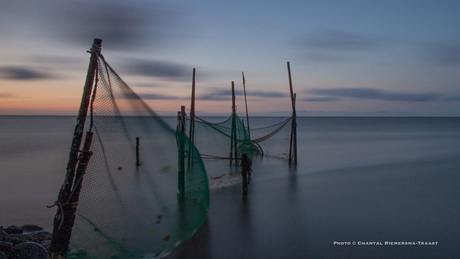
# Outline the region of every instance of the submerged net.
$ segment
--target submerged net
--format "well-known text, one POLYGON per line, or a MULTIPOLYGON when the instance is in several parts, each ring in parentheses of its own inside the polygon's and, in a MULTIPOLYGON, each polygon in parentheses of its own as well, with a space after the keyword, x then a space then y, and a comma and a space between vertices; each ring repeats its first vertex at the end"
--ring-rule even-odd
POLYGON ((80 254, 90 258, 148 258, 166 255, 190 238, 204 223, 209 207, 209 190, 206 172, 200 154, 193 145, 183 145, 190 142, 185 135, 172 129, 141 100, 105 61, 103 57, 99 56, 97 77, 98 82, 93 95, 91 123, 94 134, 91 148, 92 154, 83 183, 71 240, 71 249, 81 249, 80 254), (139 141, 139 152, 136 151, 136 137, 139 141), (178 177, 179 172, 184 172, 183 177, 178 177), (192 162, 184 163, 185 158, 192 162))
POLYGON ((230 117, 223 121, 219 122, 212 122, 203 118, 195 117, 195 121, 189 121, 187 128, 188 132, 192 132, 195 144, 204 159, 209 177, 211 187, 231 184, 229 183, 240 182, 241 172, 240 162, 242 154, 246 153, 249 158, 252 159, 252 145, 247 130, 244 125, 241 118, 234 112, 230 117), (195 129, 190 131, 190 126, 195 129))

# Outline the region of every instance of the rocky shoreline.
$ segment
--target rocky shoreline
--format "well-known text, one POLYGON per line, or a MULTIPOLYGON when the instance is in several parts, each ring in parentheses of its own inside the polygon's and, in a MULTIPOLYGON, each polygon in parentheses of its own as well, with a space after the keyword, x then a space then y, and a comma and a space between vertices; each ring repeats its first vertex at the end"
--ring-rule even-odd
POLYGON ((15 226, 13 225, 6 228, 2 226, 0 228, 0 259, 21 258, 38 258, 36 259, 48 258, 48 253, 51 243, 51 234, 39 226, 31 225, 15 226))

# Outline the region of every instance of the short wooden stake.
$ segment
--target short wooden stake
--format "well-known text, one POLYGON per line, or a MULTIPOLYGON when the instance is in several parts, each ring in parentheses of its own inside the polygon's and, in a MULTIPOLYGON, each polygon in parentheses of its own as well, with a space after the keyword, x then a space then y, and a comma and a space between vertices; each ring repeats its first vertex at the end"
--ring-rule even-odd
POLYGON ((136 166, 140 166, 141 165, 140 162, 140 158, 139 160, 140 154, 140 138, 138 137, 136 137, 136 166))

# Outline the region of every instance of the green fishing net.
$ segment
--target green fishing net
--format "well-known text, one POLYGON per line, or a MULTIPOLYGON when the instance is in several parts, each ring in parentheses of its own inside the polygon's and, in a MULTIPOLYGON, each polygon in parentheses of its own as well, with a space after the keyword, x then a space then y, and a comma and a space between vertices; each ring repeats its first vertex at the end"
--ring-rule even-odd
POLYGON ((216 123, 213 118, 205 118, 195 117, 195 120, 191 121, 187 125, 189 132, 194 132, 194 136, 195 144, 204 159, 209 177, 211 187, 216 187, 230 184, 236 182, 241 182, 241 169, 240 165, 242 153, 246 153, 251 160, 252 158, 253 147, 246 128, 240 117, 235 113, 225 120, 216 123), (190 127, 195 129, 190 131, 190 127))
POLYGON ((105 61, 100 55, 98 61, 97 81, 91 104, 91 129, 94 133, 91 149, 92 154, 83 183, 70 245, 75 255, 88 258, 148 258, 164 256, 172 251, 191 237, 204 223, 209 207, 209 188, 207 174, 200 154, 185 134, 172 129, 141 100, 105 61))

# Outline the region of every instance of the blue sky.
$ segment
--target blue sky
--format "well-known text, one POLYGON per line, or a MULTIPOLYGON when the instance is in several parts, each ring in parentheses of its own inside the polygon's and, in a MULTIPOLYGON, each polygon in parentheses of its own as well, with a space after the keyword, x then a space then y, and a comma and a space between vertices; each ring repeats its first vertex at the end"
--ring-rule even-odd
POLYGON ((250 113, 254 115, 290 115, 289 89, 286 62, 291 64, 294 90, 297 94, 297 114, 304 116, 376 116, 460 116, 460 34, 457 27, 460 22, 460 1, 450 1, 227 1, 138 0, 128 1, 0 0, 0 7, 0 114, 76 114, 89 58, 87 51, 95 37, 103 39, 103 53, 106 59, 125 81, 159 113, 172 115, 183 105, 189 106, 192 69, 197 68, 197 111, 202 114, 229 114, 231 81, 235 81, 238 95, 238 108, 243 112, 241 71, 245 73, 250 113))

